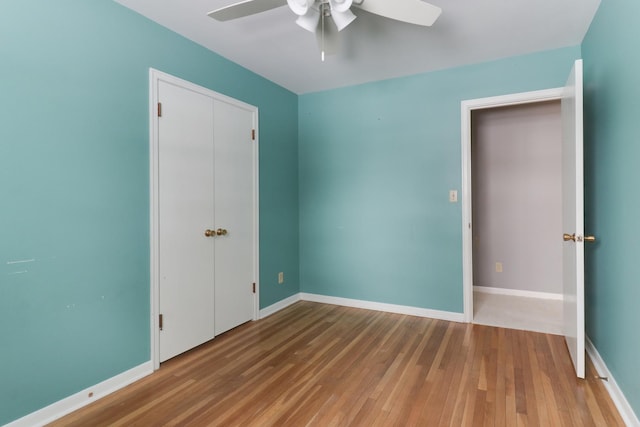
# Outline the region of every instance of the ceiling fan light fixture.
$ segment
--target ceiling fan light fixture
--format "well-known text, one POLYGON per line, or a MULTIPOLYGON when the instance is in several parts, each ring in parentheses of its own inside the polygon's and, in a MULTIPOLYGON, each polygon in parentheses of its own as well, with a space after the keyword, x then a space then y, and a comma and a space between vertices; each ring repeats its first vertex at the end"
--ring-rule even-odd
POLYGON ((337 12, 344 12, 349 11, 350 8, 352 4, 352 0, 329 0, 329 2, 332 13, 337 12))
POLYGON ((314 8, 310 8, 306 14, 302 15, 297 18, 296 23, 298 25, 304 29, 310 32, 315 33, 317 29, 320 17, 320 12, 314 8))
POLYGON ((340 31, 347 27, 351 22, 357 18, 348 8, 345 12, 340 12, 332 11, 331 17, 332 17, 335 24, 339 32, 340 31))
POLYGON ((287 0, 287 3, 290 9, 296 14, 300 16, 306 15, 310 11, 312 10, 312 7, 316 0, 287 0))
MULTIPOLYGON (((352 6, 373 14, 411 24, 426 26, 431 26, 440 16, 442 9, 423 0, 286 0, 289 9, 298 16, 296 24, 306 30, 315 34, 320 48, 322 61, 326 55, 337 51, 339 38, 338 34, 355 20, 356 16, 351 11, 352 6)), ((241 0, 236 3, 209 12, 209 16, 219 21, 226 21, 260 13, 283 6, 284 0, 241 0)))

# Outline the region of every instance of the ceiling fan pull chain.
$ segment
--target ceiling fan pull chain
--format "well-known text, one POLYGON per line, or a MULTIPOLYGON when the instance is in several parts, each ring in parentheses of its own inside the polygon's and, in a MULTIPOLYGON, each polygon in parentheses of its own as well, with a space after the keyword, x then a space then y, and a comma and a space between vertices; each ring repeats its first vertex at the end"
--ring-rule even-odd
POLYGON ((325 5, 323 2, 320 6, 321 12, 321 61, 324 62, 325 60, 325 39, 324 37, 325 33, 324 28, 325 30, 325 5))

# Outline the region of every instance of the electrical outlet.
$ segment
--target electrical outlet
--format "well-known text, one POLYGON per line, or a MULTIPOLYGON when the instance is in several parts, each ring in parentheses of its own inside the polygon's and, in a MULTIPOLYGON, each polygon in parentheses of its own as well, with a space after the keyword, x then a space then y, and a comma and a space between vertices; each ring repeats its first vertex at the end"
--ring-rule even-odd
POLYGON ((495 271, 499 273, 503 272, 503 264, 500 262, 496 262, 495 267, 495 271))
POLYGON ((457 190, 450 190, 449 193, 449 202, 453 203, 457 202, 458 198, 458 195, 457 190))
POLYGON ((279 272, 278 275, 278 284, 283 284, 284 282, 284 274, 283 272, 279 272))

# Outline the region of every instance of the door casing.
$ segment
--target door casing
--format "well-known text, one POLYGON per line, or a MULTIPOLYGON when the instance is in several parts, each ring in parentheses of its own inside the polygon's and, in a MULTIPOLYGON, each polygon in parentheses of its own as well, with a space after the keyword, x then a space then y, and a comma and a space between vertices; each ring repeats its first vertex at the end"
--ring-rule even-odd
POLYGON ((149 166, 150 178, 150 340, 151 360, 155 371, 160 368, 159 304, 159 291, 160 287, 159 276, 159 205, 158 201, 159 179, 159 173, 158 97, 158 81, 164 81, 181 87, 245 109, 254 111, 254 118, 255 140, 253 146, 253 161, 252 166, 255 179, 253 222, 254 233, 253 252, 253 281, 256 285, 253 297, 253 307, 252 320, 257 320, 259 316, 259 202, 259 179, 258 108, 208 89, 157 70, 150 67, 149 72, 149 109, 149 153, 150 162, 149 166))
POLYGON ((561 99, 563 92, 563 87, 551 89, 491 97, 461 101, 461 132, 462 174, 462 201, 463 273, 463 299, 464 321, 470 324, 473 320, 473 250, 472 237, 473 233, 472 214, 472 198, 471 149, 472 137, 471 116, 473 111, 477 110, 549 101, 557 101, 561 99))

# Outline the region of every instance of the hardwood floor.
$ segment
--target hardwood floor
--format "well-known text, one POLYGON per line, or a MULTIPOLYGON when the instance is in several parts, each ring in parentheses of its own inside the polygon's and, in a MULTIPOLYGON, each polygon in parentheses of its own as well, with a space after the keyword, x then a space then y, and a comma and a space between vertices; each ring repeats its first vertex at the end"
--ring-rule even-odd
POLYGON ((191 351, 164 363, 156 373, 52 424, 58 426, 451 426, 623 426, 623 422, 589 361, 586 380, 576 380, 566 347, 561 336, 444 321, 307 302, 299 302, 261 321, 245 324, 191 351))

